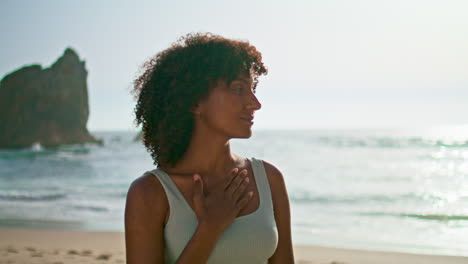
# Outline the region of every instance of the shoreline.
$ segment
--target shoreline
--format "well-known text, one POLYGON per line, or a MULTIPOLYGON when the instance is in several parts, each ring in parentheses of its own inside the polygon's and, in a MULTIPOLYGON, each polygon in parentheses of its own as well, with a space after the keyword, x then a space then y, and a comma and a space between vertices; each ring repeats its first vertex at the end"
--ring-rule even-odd
MULTIPOLYGON (((125 238, 123 232, 113 231, 69 231, 37 229, 14 228, 0 227, 0 263, 11 263, 51 263, 55 264, 74 263, 125 263, 125 238)), ((468 257, 456 256, 433 255, 367 250, 346 249, 298 244, 294 244, 295 263, 304 264, 397 264, 455 264, 468 263, 468 257)))

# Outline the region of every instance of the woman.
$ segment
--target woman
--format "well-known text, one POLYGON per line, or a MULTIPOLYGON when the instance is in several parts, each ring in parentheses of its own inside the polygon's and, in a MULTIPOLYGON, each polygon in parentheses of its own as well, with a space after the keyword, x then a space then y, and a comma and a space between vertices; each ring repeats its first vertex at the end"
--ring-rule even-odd
POLYGON ((142 124, 142 139, 158 168, 145 173, 131 184, 127 196, 125 215, 125 227, 127 263, 220 263, 273 263, 294 264, 290 226, 290 212, 287 192, 281 172, 270 163, 252 158, 245 158, 231 152, 229 142, 230 138, 247 138, 251 137, 254 113, 262 107, 254 94, 259 76, 268 73, 259 52, 247 42, 232 40, 209 34, 189 34, 151 59, 144 65, 145 71, 135 82, 134 91, 137 102, 135 110, 137 124, 142 124))

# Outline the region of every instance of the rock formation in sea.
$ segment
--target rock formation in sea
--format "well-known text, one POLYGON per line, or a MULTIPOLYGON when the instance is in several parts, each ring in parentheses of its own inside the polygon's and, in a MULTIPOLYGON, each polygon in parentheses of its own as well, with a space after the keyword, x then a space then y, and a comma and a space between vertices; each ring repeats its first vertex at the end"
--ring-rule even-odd
POLYGON ((53 147, 63 144, 71 144, 91 142, 96 143, 102 143, 102 141, 92 136, 86 128, 89 114, 87 83, 87 72, 85 68, 85 62, 80 60, 76 52, 68 47, 62 56, 49 68, 44 69, 39 65, 32 65, 23 67, 5 76, 0 83, 0 148, 19 148, 30 147, 34 144, 40 144, 46 147, 53 147))

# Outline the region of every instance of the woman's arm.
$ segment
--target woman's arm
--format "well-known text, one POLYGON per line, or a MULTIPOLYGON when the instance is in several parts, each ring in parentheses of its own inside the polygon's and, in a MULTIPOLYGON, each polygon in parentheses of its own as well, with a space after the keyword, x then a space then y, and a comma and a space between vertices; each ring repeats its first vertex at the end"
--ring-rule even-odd
POLYGON ((294 264, 294 259, 291 235, 290 214, 290 208, 288 194, 282 174, 276 167, 269 163, 264 161, 265 169, 270 183, 270 187, 272 195, 273 205, 278 233, 278 245, 276 250, 269 260, 269 264, 294 264))
POLYGON ((159 181, 147 173, 135 180, 131 185, 127 194, 125 213, 125 227, 126 259, 128 264, 143 264, 147 263, 156 264, 164 264, 164 238, 163 236, 164 222, 167 210, 167 203, 164 203, 165 196, 163 188, 159 181))
POLYGON ((221 233, 214 233, 207 225, 199 224, 193 236, 189 242, 184 249, 180 256, 176 262, 176 264, 186 264, 190 263, 197 264, 205 264, 214 248, 219 237, 221 233))

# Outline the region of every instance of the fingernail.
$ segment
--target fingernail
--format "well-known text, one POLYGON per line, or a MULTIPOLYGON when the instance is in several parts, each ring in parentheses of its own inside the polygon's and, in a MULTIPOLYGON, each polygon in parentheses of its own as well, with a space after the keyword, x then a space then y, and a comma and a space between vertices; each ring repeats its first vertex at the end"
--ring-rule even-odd
POLYGON ((193 178, 194 178, 195 181, 198 181, 199 179, 199 175, 195 174, 193 178))

